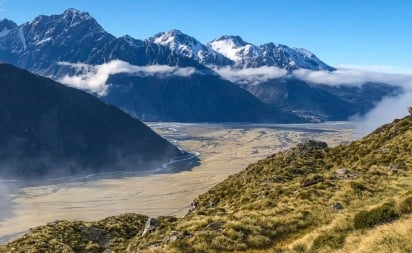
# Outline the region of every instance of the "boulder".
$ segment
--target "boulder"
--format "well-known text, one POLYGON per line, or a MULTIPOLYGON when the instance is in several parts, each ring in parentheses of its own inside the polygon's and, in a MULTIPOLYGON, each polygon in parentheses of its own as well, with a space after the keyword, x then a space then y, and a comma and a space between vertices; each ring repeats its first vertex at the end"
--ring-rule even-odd
POLYGON ((336 202, 332 204, 331 207, 332 211, 337 212, 340 210, 344 209, 343 208, 342 204, 338 202, 336 202))
POLYGON ((345 168, 340 168, 335 171, 334 176, 337 179, 346 179, 355 177, 356 173, 345 168))
POLYGON ((158 225, 158 220, 154 218, 149 218, 146 223, 145 226, 144 230, 142 234, 142 236, 144 236, 149 233, 156 229, 156 228, 158 225))
POLYGON ((164 243, 171 243, 177 240, 178 239, 183 237, 181 232, 174 230, 172 230, 169 235, 169 236, 164 239, 164 243))
POLYGON ((189 208, 189 213, 194 212, 197 207, 198 203, 198 202, 196 199, 192 201, 189 208))
POLYGON ((222 224, 219 222, 213 222, 207 225, 207 229, 213 231, 218 231, 222 229, 222 224))

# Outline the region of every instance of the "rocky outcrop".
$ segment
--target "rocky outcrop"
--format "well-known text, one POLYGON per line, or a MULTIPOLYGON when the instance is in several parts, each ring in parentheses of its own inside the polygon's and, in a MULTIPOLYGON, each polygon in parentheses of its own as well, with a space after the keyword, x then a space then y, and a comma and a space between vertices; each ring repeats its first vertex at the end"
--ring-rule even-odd
POLYGON ((151 217, 151 218, 148 219, 145 225, 144 229, 142 233, 142 237, 143 237, 149 233, 155 230, 159 223, 157 219, 151 217))
POLYGON ((356 176, 356 173, 353 171, 351 171, 345 168, 340 168, 335 171, 334 176, 337 179, 347 179, 352 178, 356 176))

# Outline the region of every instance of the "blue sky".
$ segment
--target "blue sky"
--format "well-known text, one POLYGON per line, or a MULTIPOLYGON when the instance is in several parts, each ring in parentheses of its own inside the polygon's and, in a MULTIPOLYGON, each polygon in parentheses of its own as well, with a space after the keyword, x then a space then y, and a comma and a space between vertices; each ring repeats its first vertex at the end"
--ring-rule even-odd
POLYGON ((239 35, 246 41, 258 44, 273 42, 285 44, 290 46, 306 48, 330 65, 361 65, 367 68, 377 66, 384 70, 397 69, 412 71, 412 0, 406 0, 305 0, 259 0, 247 1, 211 0, 207 1, 171 0, 114 0, 0 0, 0 19, 8 18, 19 24, 31 20, 39 14, 49 15, 62 13, 66 8, 74 8, 89 12, 109 32, 117 36, 128 34, 139 39, 144 39, 158 32, 165 31, 175 28, 195 37, 202 42, 207 42, 221 35, 239 35))

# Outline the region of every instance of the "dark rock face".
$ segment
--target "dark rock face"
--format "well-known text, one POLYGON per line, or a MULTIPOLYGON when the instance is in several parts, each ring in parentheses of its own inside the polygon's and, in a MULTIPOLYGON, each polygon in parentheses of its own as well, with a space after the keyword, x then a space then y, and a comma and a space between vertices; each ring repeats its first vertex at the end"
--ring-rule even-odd
POLYGON ((141 236, 142 236, 142 237, 151 232, 154 231, 159 224, 158 220, 154 218, 150 217, 147 221, 145 225, 144 229, 141 236))
POLYGON ((170 77, 166 79, 155 77, 140 77, 125 75, 116 75, 108 80, 112 85, 106 97, 101 98, 107 102, 116 105, 138 118, 148 121, 168 121, 191 122, 303 122, 303 120, 291 113, 279 111, 263 103, 258 99, 246 91, 227 81, 222 80, 216 76, 202 75, 193 75, 189 78, 181 77, 170 77))
POLYGON ((315 70, 323 70, 332 71, 336 69, 328 65, 323 62, 313 54, 305 49, 301 49, 291 48, 285 45, 277 44, 273 43, 269 43, 260 46, 263 55, 262 60, 264 63, 264 65, 275 66, 289 70, 293 70, 301 68, 315 70))
POLYGON ((173 157, 179 156, 182 152, 155 133, 145 125, 115 107, 105 104, 93 96, 81 91, 61 85, 49 79, 34 75, 28 72, 6 64, 0 64, 0 172, 1 176, 20 177, 27 177, 64 175, 108 170, 150 168, 152 166, 168 161, 173 157))
POLYGON ((363 115, 376 105, 375 104, 385 97, 397 95, 402 91, 400 88, 384 84, 368 83, 358 87, 337 86, 312 84, 292 78, 281 79, 272 80, 256 85, 242 85, 241 87, 245 89, 266 103, 278 107, 290 108, 292 110, 298 112, 298 116, 306 116, 320 119, 321 120, 348 120, 350 116, 357 114, 363 115))

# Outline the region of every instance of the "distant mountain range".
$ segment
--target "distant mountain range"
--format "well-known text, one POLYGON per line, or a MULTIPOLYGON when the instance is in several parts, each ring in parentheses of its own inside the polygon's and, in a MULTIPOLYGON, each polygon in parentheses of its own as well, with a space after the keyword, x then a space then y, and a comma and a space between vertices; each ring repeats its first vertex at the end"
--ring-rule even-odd
POLYGON ((145 40, 139 40, 127 35, 117 38, 105 31, 89 13, 69 8, 62 15, 38 16, 33 21, 18 25, 7 19, 0 21, 0 60, 58 80, 63 77, 77 75, 79 69, 66 63, 80 63, 89 66, 96 66, 116 60, 121 60, 135 66, 170 66, 180 68, 190 68, 194 70, 192 74, 184 77, 158 75, 154 73, 137 76, 125 70, 111 74, 110 86, 106 94, 100 94, 100 98, 115 105, 137 117, 145 120, 199 122, 245 121, 254 122, 294 122, 328 120, 344 120, 354 114, 362 114, 371 109, 375 103, 384 97, 399 93, 401 89, 385 84, 368 84, 368 87, 350 87, 356 96, 349 97, 345 86, 327 87, 298 80, 288 73, 298 69, 306 69, 316 71, 334 71, 335 69, 320 60, 312 53, 304 49, 292 48, 285 45, 270 43, 258 46, 244 41, 238 36, 223 36, 205 44, 178 30, 159 33, 145 40), (244 71, 262 67, 275 67, 287 73, 282 77, 253 83, 226 81, 218 70, 227 69, 244 71), (242 88, 250 92, 243 92, 242 88))
POLYGON ((22 178, 53 177, 77 174, 94 173, 102 171, 133 170, 147 170, 158 167, 174 158, 183 157, 188 154, 180 150, 156 134, 147 126, 115 107, 104 103, 93 96, 79 90, 65 86, 43 77, 32 74, 26 71, 7 64, 0 64, 0 177, 5 178, 22 178))

